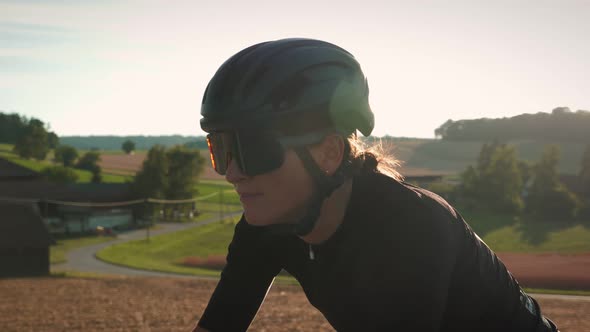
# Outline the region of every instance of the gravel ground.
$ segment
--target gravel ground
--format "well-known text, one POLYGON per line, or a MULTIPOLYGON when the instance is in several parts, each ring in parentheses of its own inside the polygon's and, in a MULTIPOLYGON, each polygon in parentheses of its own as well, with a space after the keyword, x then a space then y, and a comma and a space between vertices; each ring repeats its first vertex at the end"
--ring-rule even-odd
MULTIPOLYGON (((108 277, 104 278, 40 278, 0 279, 0 313, 0 331, 6 332, 93 331, 187 331, 197 322, 217 281, 151 277, 108 277)), ((274 285, 249 331, 333 331, 322 315, 311 306, 298 286, 274 285)), ((590 300, 584 298, 569 300, 542 297, 538 299, 546 315, 558 323, 561 331, 590 331, 590 300)))

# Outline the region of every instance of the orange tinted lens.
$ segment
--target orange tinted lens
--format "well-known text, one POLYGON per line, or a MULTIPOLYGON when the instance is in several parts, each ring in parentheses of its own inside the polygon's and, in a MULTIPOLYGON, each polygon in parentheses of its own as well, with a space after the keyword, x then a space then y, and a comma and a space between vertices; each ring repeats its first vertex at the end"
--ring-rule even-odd
POLYGON ((207 136, 207 142, 209 150, 211 162, 213 167, 215 171, 221 175, 225 175, 227 169, 229 154, 227 149, 231 147, 230 141, 231 137, 224 133, 212 133, 207 136))
POLYGON ((216 163, 215 161, 215 157, 213 151, 211 140, 209 136, 207 136, 207 142, 210 155, 211 162, 214 169, 215 170, 217 171, 216 163))

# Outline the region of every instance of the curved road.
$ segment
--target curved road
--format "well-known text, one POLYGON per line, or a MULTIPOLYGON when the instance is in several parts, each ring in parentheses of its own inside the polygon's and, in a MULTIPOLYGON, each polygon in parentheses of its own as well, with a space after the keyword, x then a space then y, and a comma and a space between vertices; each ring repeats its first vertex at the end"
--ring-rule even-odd
MULTIPOLYGON (((72 250, 67 253, 67 261, 63 263, 51 265, 51 271, 73 271, 116 275, 172 277, 195 278, 195 276, 172 273, 151 271, 132 268, 113 264, 105 262, 96 258, 96 253, 105 248, 112 245, 135 240, 145 239, 147 234, 147 230, 136 230, 119 234, 115 240, 93 245, 82 247, 72 250)), ((150 230, 150 236, 154 236, 178 231, 201 226, 211 223, 219 221, 220 217, 215 217, 196 223, 164 223, 158 224, 158 229, 154 230, 150 230)), ((223 217, 241 215, 242 211, 228 214, 223 217)))
MULTIPOLYGON (((113 264, 102 261, 96 258, 96 253, 109 246, 120 243, 146 238, 146 230, 135 230, 118 235, 116 240, 89 246, 78 248, 67 253, 67 262, 65 263, 51 265, 52 270, 58 270, 98 273, 114 275, 139 276, 171 277, 188 278, 209 278, 197 276, 137 269, 113 264)), ((220 220, 219 216, 207 220, 196 223, 166 223, 158 224, 159 229, 150 231, 150 236, 154 236, 206 225, 220 220)), ((577 300, 590 301, 590 296, 565 295, 549 294, 530 294, 536 298, 542 298, 568 300, 577 300)), ((232 213, 226 216, 230 216, 241 215, 242 211, 232 213)))

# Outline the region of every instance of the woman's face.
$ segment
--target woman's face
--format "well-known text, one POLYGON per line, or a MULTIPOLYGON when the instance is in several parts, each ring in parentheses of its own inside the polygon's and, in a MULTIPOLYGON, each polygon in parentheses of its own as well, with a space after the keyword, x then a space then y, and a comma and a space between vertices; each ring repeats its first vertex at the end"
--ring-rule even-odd
POLYGON ((280 168, 267 173, 250 177, 242 173, 236 162, 231 161, 226 174, 226 180, 234 185, 242 203, 246 220, 249 224, 258 226, 274 224, 295 222, 303 216, 308 201, 312 194, 313 183, 311 178, 306 171, 301 161, 293 150, 287 150, 284 162, 280 168))

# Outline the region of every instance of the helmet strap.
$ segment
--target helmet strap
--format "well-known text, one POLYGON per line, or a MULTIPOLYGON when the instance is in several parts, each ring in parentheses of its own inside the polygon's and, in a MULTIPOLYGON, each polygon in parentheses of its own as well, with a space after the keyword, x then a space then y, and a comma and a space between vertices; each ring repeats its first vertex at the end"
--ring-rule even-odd
POLYGON ((334 190, 341 186, 344 182, 346 177, 345 175, 347 166, 350 163, 343 162, 336 172, 331 176, 326 175, 315 162, 309 151, 306 147, 296 147, 294 150, 302 161, 304 166, 311 176, 315 186, 313 195, 305 216, 294 226, 294 232, 299 236, 304 236, 310 233, 313 229, 318 220, 323 202, 332 194, 334 190))

